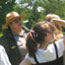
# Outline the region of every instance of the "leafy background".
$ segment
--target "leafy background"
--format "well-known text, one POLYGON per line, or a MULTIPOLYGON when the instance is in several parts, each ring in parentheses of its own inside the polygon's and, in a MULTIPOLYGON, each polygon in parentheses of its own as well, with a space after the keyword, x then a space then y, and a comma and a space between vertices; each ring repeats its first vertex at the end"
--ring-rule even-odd
MULTIPOLYGON (((45 19, 45 16, 49 13, 53 13, 58 15, 63 19, 65 19, 65 0, 20 0, 19 4, 18 2, 17 4, 16 0, 0 0, 0 36, 4 35, 3 34, 2 25, 5 24, 5 18, 7 13, 11 11, 17 11, 20 15, 25 14, 26 15, 24 20, 21 21, 24 23, 24 21, 28 20, 29 22, 25 24, 24 24, 27 28, 31 29, 35 23, 36 23, 45 19)), ((65 29, 65 28, 63 28, 63 32, 65 29)))

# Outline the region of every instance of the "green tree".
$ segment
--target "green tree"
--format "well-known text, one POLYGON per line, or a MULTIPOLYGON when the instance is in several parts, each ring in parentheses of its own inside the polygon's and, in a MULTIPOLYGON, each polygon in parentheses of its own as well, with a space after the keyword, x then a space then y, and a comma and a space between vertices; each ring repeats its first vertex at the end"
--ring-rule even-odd
MULTIPOLYGON (((64 0, 20 0, 20 3, 18 4, 17 3, 15 4, 15 0, 11 0, 11 1, 10 0, 7 2, 7 4, 3 5, 4 7, 3 8, 7 8, 6 10, 3 9, 3 11, 6 11, 6 12, 4 12, 4 14, 3 14, 5 16, 5 15, 8 11, 14 10, 16 11, 22 15, 22 14, 26 14, 26 16, 24 20, 29 20, 29 22, 28 24, 27 27, 31 28, 35 23, 42 20, 44 20, 45 17, 48 13, 53 13, 58 15, 61 16, 62 18, 65 19, 65 9, 64 8, 65 8, 65 1, 64 0), (39 12, 38 12, 38 9, 37 9, 38 7, 42 7, 44 9, 39 12), (7 5, 8 3, 11 3, 11 5, 7 5), (14 5, 16 5, 14 6, 14 5), (13 1, 14 1, 14 2, 13 1), (13 3, 12 2, 13 2, 13 3), (24 4, 25 4, 25 5, 24 4), (6 6, 5 5, 6 5, 6 6), (9 8, 9 9, 8 8, 9 8)), ((2 10, 0 9, 1 11, 3 13, 2 10)), ((2 8, 1 6, 0 8, 2 8)), ((2 18, 4 18, 2 17, 2 18)), ((2 19, 3 20, 3 19, 2 19)))
POLYGON ((40 1, 40 6, 42 6, 45 10, 45 15, 49 13, 54 13, 60 15, 62 17, 64 17, 65 15, 65 8, 64 10, 65 6, 65 1, 63 0, 43 0, 45 1, 41 0, 40 0, 41 2, 40 1))
MULTIPOLYGON (((28 19, 30 24, 30 28, 37 22, 43 20, 44 20, 46 14, 47 15, 49 13, 53 13, 58 15, 62 17, 64 20, 65 12, 65 8, 64 10, 65 6, 65 1, 63 0, 21 0, 19 4, 20 6, 19 5, 20 11, 19 9, 17 10, 21 12, 19 13, 23 12, 21 13, 26 13, 27 17, 26 19, 28 19), (37 8, 39 7, 42 7, 44 9, 42 11, 38 12, 37 8), (24 4, 27 4, 25 7, 24 4), (30 6, 30 10, 29 8, 30 6), (31 8, 32 6, 32 10, 31 8)), ((28 24, 28 26, 29 26, 29 25, 28 24)))
POLYGON ((8 12, 12 11, 15 4, 15 0, 0 0, 0 32, 2 30, 2 26, 5 22, 5 17, 8 12))
POLYGON ((20 15, 22 12, 22 14, 26 14, 26 18, 25 19, 29 20, 29 22, 27 26, 29 28, 31 28, 38 20, 39 17, 40 19, 40 14, 37 9, 38 5, 37 6, 37 2, 33 2, 33 0, 21 0, 20 4, 19 5, 21 6, 15 6, 15 8, 14 9, 18 11, 19 11, 20 15), (24 4, 27 4, 25 7, 24 4), (31 9, 29 9, 30 6, 31 9))

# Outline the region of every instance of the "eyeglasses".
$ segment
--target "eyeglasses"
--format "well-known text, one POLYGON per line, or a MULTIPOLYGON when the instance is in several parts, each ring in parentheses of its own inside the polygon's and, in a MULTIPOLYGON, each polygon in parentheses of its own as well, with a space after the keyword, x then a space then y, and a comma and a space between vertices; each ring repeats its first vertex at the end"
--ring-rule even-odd
POLYGON ((16 23, 21 22, 23 20, 19 19, 17 19, 13 21, 16 23))
POLYGON ((17 23, 23 21, 20 19, 16 19, 14 20, 9 24, 11 24, 13 22, 17 23))

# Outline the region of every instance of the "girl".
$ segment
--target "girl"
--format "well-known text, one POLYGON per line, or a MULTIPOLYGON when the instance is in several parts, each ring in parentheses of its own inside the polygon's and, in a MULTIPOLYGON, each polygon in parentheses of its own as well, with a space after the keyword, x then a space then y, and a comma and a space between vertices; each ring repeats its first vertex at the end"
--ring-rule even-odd
POLYGON ((54 39, 55 28, 54 25, 53 25, 48 22, 46 23, 38 23, 34 26, 32 30, 28 35, 26 45, 27 48, 29 53, 27 54, 25 58, 20 64, 21 65, 33 65, 31 64, 38 65, 63 65, 63 54, 64 50, 65 38, 59 39, 58 41, 51 43, 54 39), (40 45, 39 47, 37 46, 40 45))
POLYGON ((58 15, 54 14, 49 14, 45 17, 45 21, 50 22, 54 25, 56 26, 56 27, 55 40, 61 39, 59 38, 63 37, 62 28, 63 25, 65 28, 65 21, 63 20, 61 20, 61 19, 58 15))
MULTIPOLYGON (((65 27, 65 20, 61 20, 61 19, 58 15, 54 14, 49 14, 45 17, 45 21, 46 21, 50 22, 56 26, 56 30, 55 37, 54 41, 56 41, 62 37, 63 37, 62 28, 62 26, 65 27)), ((64 61, 64 65, 65 65, 65 50, 64 53, 64 57, 63 55, 64 61)))

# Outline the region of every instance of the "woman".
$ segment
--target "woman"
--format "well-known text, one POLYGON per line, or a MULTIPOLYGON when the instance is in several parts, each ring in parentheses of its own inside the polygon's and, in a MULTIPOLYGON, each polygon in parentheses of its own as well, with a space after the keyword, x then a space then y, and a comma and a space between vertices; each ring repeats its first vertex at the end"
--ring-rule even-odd
POLYGON ((21 65, 33 65, 31 64, 38 65, 63 65, 63 54, 64 50, 65 38, 59 39, 58 41, 54 42, 53 43, 55 31, 55 26, 51 24, 48 22, 46 23, 38 23, 33 27, 32 32, 30 32, 27 38, 26 46, 28 50, 28 53, 25 58, 20 64, 21 65))

